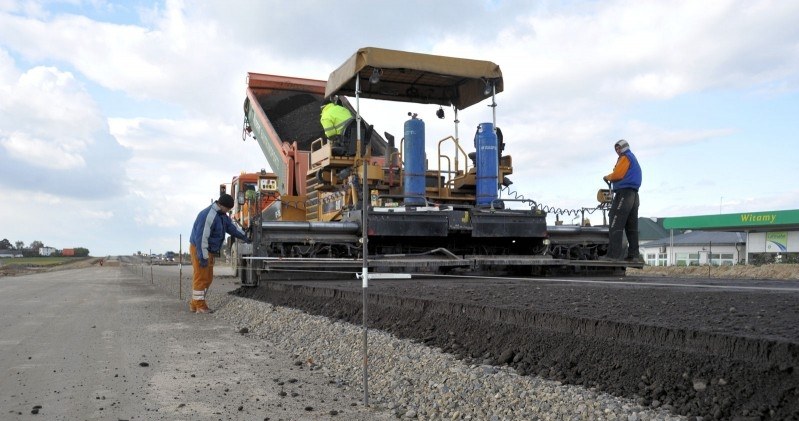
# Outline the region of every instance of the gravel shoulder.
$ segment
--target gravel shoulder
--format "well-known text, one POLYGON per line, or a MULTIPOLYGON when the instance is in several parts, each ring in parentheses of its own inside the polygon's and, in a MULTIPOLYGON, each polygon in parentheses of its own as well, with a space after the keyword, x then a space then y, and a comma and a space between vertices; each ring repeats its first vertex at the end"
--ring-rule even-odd
MULTIPOLYGON (((439 420, 519 420, 552 419, 575 420, 684 420, 666 409, 649 409, 632 400, 615 397, 597 390, 519 374, 513 368, 484 364, 467 363, 453 355, 411 340, 403 340, 381 330, 369 330, 369 389, 371 406, 388 411, 397 418, 439 420)), ((319 316, 311 316, 301 311, 241 298, 231 301, 219 311, 218 315, 235 323, 248 323, 250 335, 273 339, 278 347, 307 361, 314 361, 338 374, 335 382, 350 385, 362 394, 362 329, 356 325, 319 316)))
MULTIPOLYGON (((516 373, 514 369, 487 363, 467 362, 450 353, 414 340, 403 339, 370 326, 369 335, 369 383, 370 409, 393 418, 438 420, 445 419, 496 420, 540 419, 653 420, 679 420, 684 419, 663 408, 646 408, 634 400, 615 397, 601 392, 594 388, 578 386, 516 373)), ((334 373, 333 382, 345 392, 362 396, 362 330, 358 325, 319 316, 261 301, 232 296, 228 293, 238 288, 234 278, 228 276, 225 267, 216 267, 217 275, 209 301, 218 310, 211 316, 221 318, 238 329, 246 327, 250 337, 261 338, 292 357, 290 364, 309 361, 334 373)), ((169 267, 133 267, 125 268, 151 281, 170 296, 178 294, 179 284, 186 292, 188 285, 188 274, 180 284, 169 267)), ((405 325, 417 323, 412 318, 397 322, 405 325)))

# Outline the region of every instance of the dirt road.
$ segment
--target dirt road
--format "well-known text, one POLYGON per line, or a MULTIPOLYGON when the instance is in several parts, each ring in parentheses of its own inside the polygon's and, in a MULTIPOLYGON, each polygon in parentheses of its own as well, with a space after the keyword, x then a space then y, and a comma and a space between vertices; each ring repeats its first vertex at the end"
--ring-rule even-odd
POLYGON ((315 420, 323 419, 376 420, 394 418, 363 406, 357 393, 332 384, 329 373, 298 364, 294 357, 271 348, 269 344, 251 337, 213 315, 197 315, 188 312, 186 304, 143 279, 140 275, 117 267, 94 267, 0 278, 0 393, 0 419, 97 420, 315 420))

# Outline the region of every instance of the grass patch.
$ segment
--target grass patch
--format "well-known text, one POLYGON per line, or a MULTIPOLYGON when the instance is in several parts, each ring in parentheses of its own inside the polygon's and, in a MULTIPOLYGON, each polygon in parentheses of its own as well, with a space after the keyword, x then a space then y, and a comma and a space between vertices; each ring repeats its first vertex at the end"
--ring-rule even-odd
POLYGON ((4 258, 0 258, 0 264, 7 266, 27 266, 25 267, 33 266, 48 267, 55 266, 67 263, 75 262, 86 259, 83 257, 57 257, 43 256, 41 257, 4 258))

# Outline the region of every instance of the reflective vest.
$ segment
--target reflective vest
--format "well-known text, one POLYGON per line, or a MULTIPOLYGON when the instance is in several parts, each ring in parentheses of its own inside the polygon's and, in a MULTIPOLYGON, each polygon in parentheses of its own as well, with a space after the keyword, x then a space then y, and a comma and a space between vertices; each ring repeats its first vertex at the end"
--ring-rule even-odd
POLYGON ((322 108, 320 121, 326 137, 330 138, 337 135, 341 135, 347 126, 353 119, 352 115, 348 109, 342 106, 331 103, 329 103, 322 108))
POLYGON ((629 160, 629 166, 621 180, 613 182, 613 190, 625 188, 630 188, 637 191, 640 187, 642 182, 642 173, 641 168, 634 154, 629 150, 624 152, 620 158, 625 157, 629 160))

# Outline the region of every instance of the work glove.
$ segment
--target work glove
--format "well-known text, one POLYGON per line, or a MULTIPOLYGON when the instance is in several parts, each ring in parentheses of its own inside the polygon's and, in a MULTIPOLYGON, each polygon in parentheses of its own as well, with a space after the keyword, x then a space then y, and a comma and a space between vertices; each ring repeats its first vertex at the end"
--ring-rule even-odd
POLYGON ((199 261, 200 267, 204 267, 203 268, 207 267, 209 263, 208 260, 209 259, 200 258, 199 261))

